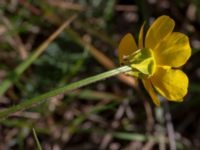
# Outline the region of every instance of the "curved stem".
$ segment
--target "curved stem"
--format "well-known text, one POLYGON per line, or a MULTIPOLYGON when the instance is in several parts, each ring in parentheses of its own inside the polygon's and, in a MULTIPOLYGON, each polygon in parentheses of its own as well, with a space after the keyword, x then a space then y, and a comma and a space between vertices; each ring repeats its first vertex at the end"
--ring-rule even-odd
POLYGON ((29 108, 34 105, 37 104, 41 103, 44 100, 53 96, 76 89, 82 87, 100 80, 105 79, 109 77, 114 76, 121 73, 131 71, 131 68, 127 66, 123 66, 100 74, 90 77, 87 78, 70 84, 63 87, 57 88, 41 95, 37 96, 34 98, 26 100, 21 103, 14 106, 8 108, 0 112, 0 119, 3 118, 7 117, 12 114, 18 111, 29 108))

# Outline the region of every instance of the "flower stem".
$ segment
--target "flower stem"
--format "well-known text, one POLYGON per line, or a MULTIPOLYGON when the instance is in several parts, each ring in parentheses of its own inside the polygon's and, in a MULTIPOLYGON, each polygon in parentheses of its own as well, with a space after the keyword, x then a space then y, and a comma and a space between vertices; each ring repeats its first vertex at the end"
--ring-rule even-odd
POLYGON ((34 105, 37 104, 41 103, 44 100, 53 96, 55 96, 62 93, 71 91, 72 90, 82 87, 100 80, 105 79, 109 77, 114 76, 121 73, 131 71, 131 68, 127 66, 123 66, 100 74, 90 77, 87 78, 70 84, 63 87, 57 88, 43 94, 35 97, 31 99, 26 100, 22 102, 21 103, 14 106, 8 108, 0 112, 0 119, 5 118, 14 113, 18 111, 23 110, 29 108, 34 105))

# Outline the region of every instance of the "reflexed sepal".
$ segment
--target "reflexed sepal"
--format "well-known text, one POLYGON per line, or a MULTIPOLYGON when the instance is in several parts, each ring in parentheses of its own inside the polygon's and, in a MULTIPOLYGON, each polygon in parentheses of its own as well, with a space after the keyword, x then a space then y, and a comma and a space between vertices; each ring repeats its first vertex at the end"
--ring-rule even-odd
POLYGON ((127 73, 129 75, 131 75, 140 78, 147 78, 153 75, 155 71, 156 66, 154 56, 152 50, 148 48, 144 48, 137 51, 132 54, 127 58, 126 59, 126 65, 130 65, 130 66, 132 69, 132 71, 127 73))

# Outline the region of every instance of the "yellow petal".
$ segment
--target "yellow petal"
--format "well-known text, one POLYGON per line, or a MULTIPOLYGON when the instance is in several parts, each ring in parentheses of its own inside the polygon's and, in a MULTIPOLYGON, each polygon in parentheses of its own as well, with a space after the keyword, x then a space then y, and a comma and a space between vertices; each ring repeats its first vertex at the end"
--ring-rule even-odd
POLYGON ((155 93, 153 88, 149 79, 145 79, 143 80, 142 81, 144 86, 147 91, 151 97, 153 101, 156 106, 160 106, 160 102, 157 96, 156 97, 156 93, 155 93))
POLYGON ((144 33, 144 29, 145 21, 141 27, 139 34, 139 38, 138 45, 141 50, 144 46, 143 45, 144 40, 143 37, 144 33))
POLYGON ((174 20, 167 16, 162 16, 158 18, 157 18, 150 27, 148 31, 147 30, 147 34, 145 40, 145 47, 153 49, 155 48, 157 44, 170 34, 171 34, 172 30, 173 31, 175 24, 174 20))
POLYGON ((125 35, 121 40, 119 45, 118 52, 120 64, 124 62, 123 59, 124 57, 129 55, 133 53, 133 52, 137 50, 137 47, 134 37, 129 33, 125 35))
POLYGON ((174 32, 167 37, 161 42, 159 44, 154 50, 155 60, 156 58, 156 63, 160 65, 165 65, 175 67, 179 67, 186 63, 186 62, 191 55, 191 50, 189 40, 187 36, 181 33, 177 32, 174 32))
POLYGON ((171 69, 167 68, 158 67, 155 73, 151 78, 151 81, 156 90, 164 97, 169 100, 174 101, 182 101, 182 98, 187 94, 188 86, 188 78, 186 74, 180 70, 171 69))

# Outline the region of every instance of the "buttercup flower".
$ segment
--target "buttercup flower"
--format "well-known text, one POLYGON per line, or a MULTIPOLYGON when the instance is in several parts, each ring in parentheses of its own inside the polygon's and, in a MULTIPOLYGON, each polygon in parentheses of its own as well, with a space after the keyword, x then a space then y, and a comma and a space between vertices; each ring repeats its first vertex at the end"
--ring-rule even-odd
POLYGON ((139 36, 138 47, 133 36, 129 33, 124 36, 121 41, 118 48, 119 60, 121 64, 127 65, 131 66, 132 70, 128 74, 142 79, 145 88, 148 92, 152 99, 154 103, 158 106, 160 105, 160 101, 156 95, 156 91, 165 98, 170 101, 174 101, 179 102, 183 101, 183 97, 187 94, 188 84, 188 76, 178 68, 184 65, 191 55, 191 49, 188 37, 184 34, 177 32, 172 32, 174 28, 175 24, 174 20, 168 16, 163 15, 165 16, 161 16, 155 20, 148 30, 146 34, 145 39, 143 38, 144 30, 144 23, 140 30, 139 36))

